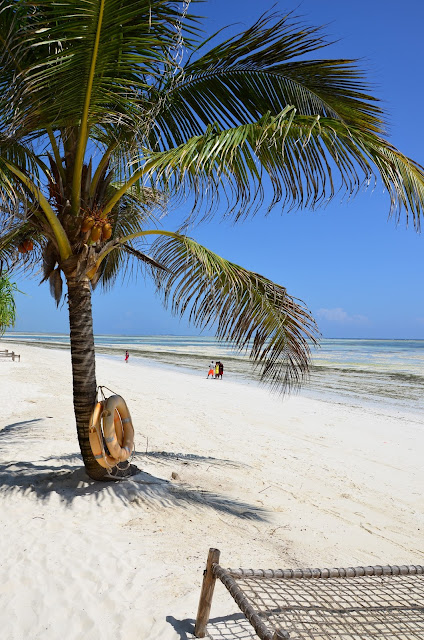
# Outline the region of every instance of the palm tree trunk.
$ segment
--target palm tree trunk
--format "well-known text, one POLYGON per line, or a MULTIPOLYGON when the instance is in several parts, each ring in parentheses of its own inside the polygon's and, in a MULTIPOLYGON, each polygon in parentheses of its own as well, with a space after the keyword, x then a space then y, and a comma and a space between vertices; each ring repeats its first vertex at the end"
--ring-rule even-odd
POLYGON ((95 357, 90 284, 89 279, 79 279, 67 277, 72 370, 73 378, 73 394, 74 408, 79 445, 87 473, 92 479, 99 480, 105 478, 108 472, 97 463, 92 453, 89 441, 89 421, 96 399, 95 357))
POLYGON ((98 464, 93 455, 89 441, 89 424, 91 415, 96 399, 96 389, 95 358, 90 281, 86 278, 77 279, 71 276, 67 276, 71 354, 73 381, 73 397, 77 431, 80 449, 87 474, 94 480, 119 480, 136 474, 140 470, 134 465, 128 465, 123 468, 115 467, 109 472, 98 464))

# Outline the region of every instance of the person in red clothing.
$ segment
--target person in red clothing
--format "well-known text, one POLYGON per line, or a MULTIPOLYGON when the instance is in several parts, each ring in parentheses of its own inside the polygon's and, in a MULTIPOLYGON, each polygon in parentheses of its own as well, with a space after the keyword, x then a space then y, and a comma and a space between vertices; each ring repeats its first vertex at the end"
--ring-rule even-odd
POLYGON ((129 354, 128 350, 126 350, 125 355, 125 362, 127 363, 129 359, 129 354))

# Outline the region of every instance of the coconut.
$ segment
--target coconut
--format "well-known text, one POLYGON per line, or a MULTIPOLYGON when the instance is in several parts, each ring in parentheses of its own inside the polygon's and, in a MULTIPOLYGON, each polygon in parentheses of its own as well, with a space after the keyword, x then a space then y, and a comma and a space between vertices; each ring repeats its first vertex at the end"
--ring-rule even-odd
POLYGON ((95 220, 91 217, 86 217, 83 221, 81 229, 81 231, 85 233, 86 232, 90 230, 94 225, 95 224, 95 220))
POLYGON ((109 224, 111 223, 106 223, 103 228, 102 233, 103 238, 104 240, 108 240, 111 237, 112 233, 112 226, 109 224))
POLYGON ((100 238, 101 234, 101 227, 97 225, 96 225, 92 228, 91 233, 91 239, 93 242, 97 242, 100 238))

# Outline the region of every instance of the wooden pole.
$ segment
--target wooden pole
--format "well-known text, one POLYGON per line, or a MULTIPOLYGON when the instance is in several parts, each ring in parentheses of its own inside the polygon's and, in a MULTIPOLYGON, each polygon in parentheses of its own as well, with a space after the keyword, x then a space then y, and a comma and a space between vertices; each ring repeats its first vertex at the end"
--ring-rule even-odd
POLYGON ((285 631, 280 630, 276 630, 273 635, 272 640, 288 640, 290 637, 289 633, 285 631))
POLYGON ((219 563, 220 552, 218 549, 210 548, 207 561, 206 568, 203 575, 203 580, 198 609, 194 635, 199 638, 204 638, 206 635, 206 629, 209 619, 213 595, 216 579, 213 573, 212 565, 215 563, 219 563))

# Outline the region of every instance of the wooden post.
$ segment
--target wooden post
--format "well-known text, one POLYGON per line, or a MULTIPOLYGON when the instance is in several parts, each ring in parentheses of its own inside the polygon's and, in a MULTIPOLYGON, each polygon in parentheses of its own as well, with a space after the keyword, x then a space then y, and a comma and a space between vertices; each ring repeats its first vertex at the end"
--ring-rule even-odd
POLYGON ((15 354, 12 350, 12 361, 16 360, 15 359, 15 354))
POLYGON ((288 632, 280 630, 276 630, 273 635, 272 640, 286 640, 290 639, 290 636, 288 632))
POLYGON ((212 566, 214 563, 219 564, 220 551, 218 549, 210 548, 208 556, 206 568, 204 574, 196 620, 195 630, 194 635, 199 638, 204 638, 206 634, 206 627, 209 620, 213 595, 216 579, 213 573, 212 566))

